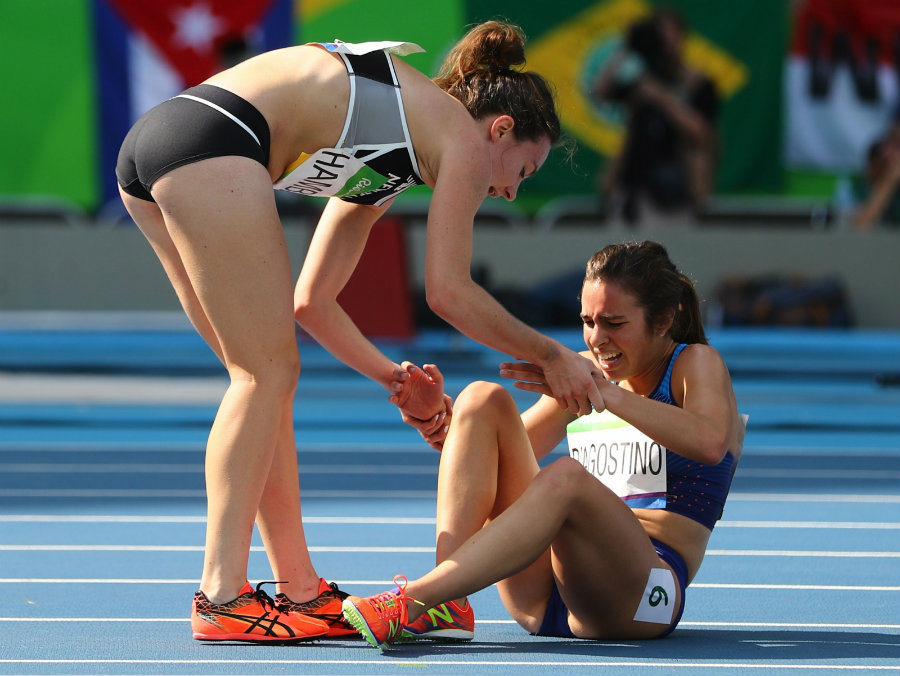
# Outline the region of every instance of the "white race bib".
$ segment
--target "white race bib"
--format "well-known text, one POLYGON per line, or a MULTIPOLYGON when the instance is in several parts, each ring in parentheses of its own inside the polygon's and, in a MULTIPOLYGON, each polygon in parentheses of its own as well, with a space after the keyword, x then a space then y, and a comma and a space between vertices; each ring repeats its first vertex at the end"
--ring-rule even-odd
POLYGON ((595 411, 567 425, 567 436, 569 455, 580 462, 589 472, 633 508, 650 508, 663 509, 666 505, 666 449, 622 419, 607 411, 599 412, 595 411))
POLYGON ((651 571, 639 606, 634 617, 634 621, 647 622, 670 625, 675 611, 676 593, 676 581, 671 571, 664 568, 655 568, 651 571))
POLYGON ((327 149, 320 149, 312 155, 302 155, 274 185, 274 189, 283 190, 307 196, 331 197, 350 197, 378 189, 391 179, 382 176, 351 155, 349 150, 327 149))

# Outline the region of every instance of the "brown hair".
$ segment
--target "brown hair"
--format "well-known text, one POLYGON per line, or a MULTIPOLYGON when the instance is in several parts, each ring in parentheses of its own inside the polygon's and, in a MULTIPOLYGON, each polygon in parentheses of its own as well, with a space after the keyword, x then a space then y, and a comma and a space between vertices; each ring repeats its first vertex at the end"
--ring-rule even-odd
POLYGON ((525 63, 525 35, 518 26, 498 21, 489 21, 475 26, 452 48, 434 80, 439 87, 463 103, 476 121, 492 114, 509 115, 515 121, 514 132, 518 140, 537 141, 546 136, 554 146, 561 138, 561 128, 552 89, 547 81, 539 74, 514 68, 525 63))
POLYGON ((645 241, 609 245, 594 254, 587 264, 584 283, 595 282, 615 283, 634 296, 643 310, 650 331, 661 322, 669 311, 674 311, 674 318, 670 331, 671 338, 679 343, 708 343, 702 324, 698 295, 691 280, 677 269, 670 259, 665 248, 657 242, 645 241))

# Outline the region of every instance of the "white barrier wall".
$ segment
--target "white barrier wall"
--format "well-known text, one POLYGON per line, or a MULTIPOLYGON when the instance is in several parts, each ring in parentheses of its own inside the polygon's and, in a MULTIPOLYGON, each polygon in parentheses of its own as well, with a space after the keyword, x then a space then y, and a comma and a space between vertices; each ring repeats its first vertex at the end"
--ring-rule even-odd
MULTIPOLYGON (((509 287, 529 286, 558 274, 581 268, 589 255, 606 244, 626 240, 655 239, 665 244, 677 265, 695 279, 702 297, 710 298, 717 282, 725 276, 789 273, 816 278, 837 275, 844 283, 859 327, 900 328, 900 234, 896 230, 863 233, 795 228, 705 225, 689 228, 627 229, 621 226, 583 224, 560 226, 548 231, 487 222, 476 225, 474 264, 488 268, 493 284, 509 287)), ((149 246, 137 230, 131 226, 79 225, 3 222, 0 226, 0 311, 91 310, 164 311, 178 309, 177 300, 149 246)), ((425 227, 415 220, 406 229, 411 280, 420 288, 423 282, 425 227)), ((295 270, 300 268, 313 227, 306 221, 289 221, 285 230, 295 270)))

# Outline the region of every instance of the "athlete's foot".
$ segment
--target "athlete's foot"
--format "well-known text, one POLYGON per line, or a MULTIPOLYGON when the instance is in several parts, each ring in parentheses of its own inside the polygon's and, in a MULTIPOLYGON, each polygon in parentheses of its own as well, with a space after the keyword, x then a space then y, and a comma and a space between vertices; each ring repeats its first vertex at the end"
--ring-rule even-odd
POLYGON ((310 616, 325 622, 329 628, 327 636, 332 638, 358 635, 357 631, 345 620, 342 614, 342 603, 349 595, 338 588, 336 583, 329 583, 324 579, 320 578, 318 596, 310 601, 302 602, 295 602, 282 593, 276 594, 275 599, 279 609, 310 616))
POLYGON ((194 639, 206 641, 239 641, 261 643, 292 643, 321 638, 329 633, 329 625, 324 621, 311 616, 280 609, 274 600, 260 588, 265 582, 258 583, 255 590, 247 581, 236 599, 226 603, 213 604, 202 591, 197 591, 194 596, 191 615, 191 626, 194 639))

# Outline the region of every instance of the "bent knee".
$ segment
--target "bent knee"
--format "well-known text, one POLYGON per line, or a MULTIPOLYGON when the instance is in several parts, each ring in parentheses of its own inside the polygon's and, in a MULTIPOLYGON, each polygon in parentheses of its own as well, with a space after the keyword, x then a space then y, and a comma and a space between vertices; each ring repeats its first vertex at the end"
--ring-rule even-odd
POLYGON ((558 459, 547 465, 540 471, 538 476, 544 481, 572 488, 574 482, 580 481, 589 478, 594 479, 586 471, 584 467, 576 460, 567 456, 558 459))
POLYGON ((491 412, 502 414, 511 414, 518 415, 518 410, 511 394, 499 384, 485 381, 475 381, 467 386, 458 396, 454 404, 453 411, 456 416, 475 413, 485 414, 491 412))
POLYGON ((577 460, 567 457, 562 457, 543 467, 535 477, 530 488, 534 490, 544 491, 556 501, 564 499, 577 500, 583 493, 579 483, 588 480, 597 482, 577 460))

